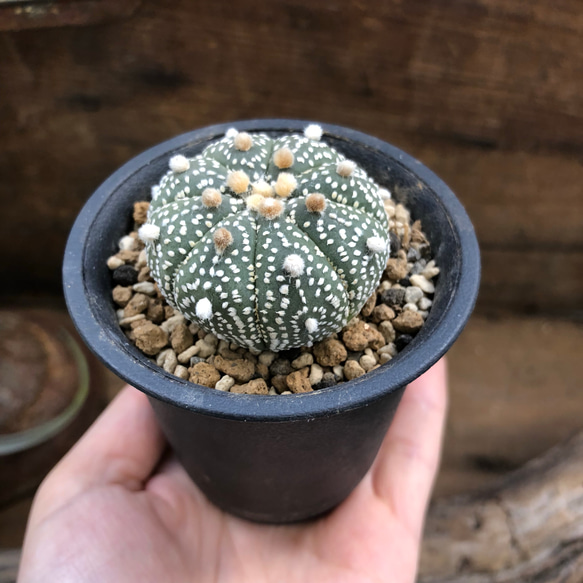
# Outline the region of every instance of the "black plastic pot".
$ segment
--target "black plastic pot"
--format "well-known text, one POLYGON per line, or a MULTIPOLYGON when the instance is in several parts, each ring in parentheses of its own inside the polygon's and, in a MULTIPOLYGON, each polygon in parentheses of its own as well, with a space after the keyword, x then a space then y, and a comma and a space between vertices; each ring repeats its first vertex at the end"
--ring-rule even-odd
POLYGON ((415 219, 420 218, 431 243, 437 263, 441 269, 432 308, 425 325, 411 343, 395 359, 358 379, 313 393, 284 396, 256 396, 227 393, 182 381, 154 365, 126 339, 118 324, 111 296, 112 282, 105 260, 117 250, 116 243, 129 230, 133 203, 150 197, 150 188, 166 170, 169 157, 177 153, 192 157, 234 125, 239 130, 262 131, 274 136, 303 130, 308 122, 293 120, 255 120, 206 127, 166 141, 129 161, 102 184, 83 208, 69 237, 64 264, 65 297, 72 317, 85 342, 112 371, 148 395, 164 433, 189 474, 210 500, 222 509, 252 520, 266 522, 291 522, 319 515, 341 502, 361 480, 373 461, 407 384, 426 370, 446 352, 462 330, 474 306, 478 289, 480 269, 478 247, 471 221, 450 189, 421 163, 390 144, 349 129, 323 124, 324 140, 363 167, 381 185, 390 189, 395 199, 406 204, 415 219))

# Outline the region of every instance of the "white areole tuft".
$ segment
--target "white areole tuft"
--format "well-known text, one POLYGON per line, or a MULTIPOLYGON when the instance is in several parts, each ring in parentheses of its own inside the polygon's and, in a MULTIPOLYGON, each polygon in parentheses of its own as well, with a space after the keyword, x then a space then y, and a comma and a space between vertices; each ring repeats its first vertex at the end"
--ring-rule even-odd
POLYGON ((201 298, 196 304, 195 310, 196 316, 202 320, 209 320, 213 314, 211 302, 206 298, 201 298))
POLYGON ((190 167, 190 163, 188 159, 182 155, 177 155, 170 158, 169 163, 169 167, 172 172, 177 173, 182 173, 187 171, 190 167))
POLYGON ((322 138, 323 132, 322 127, 316 124, 310 124, 305 128, 304 133, 305 137, 312 140, 318 141, 322 138))
POLYGON ((140 227, 138 231, 138 235, 144 243, 151 243, 158 240, 160 235, 160 228, 154 224, 146 223, 140 227))
POLYGON ((387 244, 385 240, 380 237, 369 237, 366 242, 368 249, 374 253, 380 253, 386 251, 387 244))
POLYGON ((304 272, 305 265, 304 261, 302 257, 296 254, 289 254, 284 260, 283 267, 286 272, 293 277, 297 277, 301 276, 304 272))
POLYGON ((311 334, 315 333, 318 329, 318 321, 314 318, 308 318, 305 322, 305 326, 308 332, 311 334))

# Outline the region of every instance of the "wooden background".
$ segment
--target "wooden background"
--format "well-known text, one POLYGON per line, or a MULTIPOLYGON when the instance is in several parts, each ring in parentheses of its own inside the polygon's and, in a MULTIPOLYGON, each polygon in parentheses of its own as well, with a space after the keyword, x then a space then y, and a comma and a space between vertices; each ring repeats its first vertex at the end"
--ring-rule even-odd
POLYGON ((434 0, 350 1, 334 0, 156 1, 126 2, 123 14, 105 10, 95 13, 100 0, 53 3, 51 12, 22 12, 11 6, 0 8, 0 124, 2 140, 0 163, 0 247, 2 292, 59 291, 61 259, 66 237, 76 214, 94 188, 122 163, 155 143, 193 128, 218 122, 257 117, 298 117, 354 127, 396 144, 425 162, 451 185, 466 206, 476 226, 482 248, 484 276, 478 307, 571 315, 580 308, 583 295, 583 165, 583 11, 579 0, 434 0), (73 5, 78 12, 75 24, 70 26, 64 8, 73 5))
MULTIPOLYGON (((66 0, 26 5, 0 3, 0 304, 39 294, 60 305, 60 267, 67 234, 84 201, 111 172, 142 150, 180 133, 209 124, 255 117, 291 117, 349 126, 385 139, 419 158, 450 184, 466 207, 476 227, 482 251, 483 276, 477 314, 450 353, 451 407, 437 497, 481 489, 580 429, 583 410, 581 395, 583 330, 583 7, 580 0, 236 0, 66 0)), ((0 508, 0 547, 20 544, 30 497, 9 508, 0 508)))

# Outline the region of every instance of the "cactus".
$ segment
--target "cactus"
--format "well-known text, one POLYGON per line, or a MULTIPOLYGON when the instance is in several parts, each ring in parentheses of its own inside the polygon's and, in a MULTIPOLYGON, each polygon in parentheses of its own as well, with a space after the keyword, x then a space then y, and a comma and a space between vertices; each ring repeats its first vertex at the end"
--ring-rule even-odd
POLYGON ((382 199, 391 195, 376 184, 361 168, 321 140, 322 129, 310 124, 303 133, 274 138, 262 134, 250 134, 232 129, 194 158, 177 155, 170 159, 169 170, 154 188, 147 222, 138 231, 146 246, 148 263, 153 277, 168 303, 203 329, 253 351, 269 350, 278 351, 301 346, 309 346, 342 328, 360 309, 377 286, 389 256, 388 224, 382 199))

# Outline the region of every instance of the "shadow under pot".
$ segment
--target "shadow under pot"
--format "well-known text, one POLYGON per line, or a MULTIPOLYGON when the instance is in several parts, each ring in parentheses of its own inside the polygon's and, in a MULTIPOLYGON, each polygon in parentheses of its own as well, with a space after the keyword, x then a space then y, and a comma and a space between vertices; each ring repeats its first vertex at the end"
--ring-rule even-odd
MULTIPOLYGON (((427 370, 450 348, 469 318, 477 295, 480 272, 479 251, 473 227, 460 202, 446 185, 420 162, 388 143, 350 129, 324 124, 322 140, 357 164, 382 187, 390 190, 395 200, 406 205, 415 220, 420 218, 437 264, 441 270, 429 316, 414 340, 392 360, 356 379, 310 393, 277 396, 233 394, 190 383, 164 372, 132 345, 119 326, 111 296, 111 274, 105 263, 129 229, 133 203, 150 197, 150 189, 166 171, 171 156, 194 157, 211 143, 223 137, 232 124, 221 124, 190 132, 158 145, 126 163, 99 187, 80 213, 69 237, 64 264, 64 287, 69 311, 83 339, 102 361, 121 378, 147 394, 166 437, 189 475, 212 503, 231 513, 258 522, 283 523, 313 518, 335 507, 348 496, 371 467, 407 384, 427 370)), ((294 120, 256 120, 235 123, 238 131, 261 132, 273 138, 304 131, 307 122, 294 120)))

